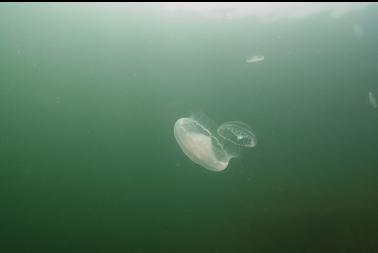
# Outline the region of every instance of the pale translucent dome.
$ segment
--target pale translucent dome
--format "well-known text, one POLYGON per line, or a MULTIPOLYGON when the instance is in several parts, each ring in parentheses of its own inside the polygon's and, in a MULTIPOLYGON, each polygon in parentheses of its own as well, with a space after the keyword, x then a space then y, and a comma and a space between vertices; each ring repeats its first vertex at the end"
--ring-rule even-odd
POLYGON ((257 139, 248 125, 239 121, 232 121, 223 123, 219 126, 204 114, 200 113, 194 116, 179 119, 175 122, 174 129, 174 135, 180 147, 187 157, 188 157, 195 163, 209 170, 218 172, 225 170, 228 166, 231 159, 241 155, 242 149, 254 147, 257 143, 257 139))
POLYGON ((227 141, 239 146, 246 147, 253 147, 257 145, 257 138, 253 132, 252 131, 251 127, 246 124, 246 123, 238 121, 229 121, 231 122, 226 122, 220 125, 217 130, 218 135, 220 136, 227 141))
POLYGON ((229 155, 224 149, 222 145, 216 137, 204 126, 194 119, 190 118, 182 118, 177 120, 174 126, 174 135, 179 145, 183 151, 192 161, 201 166, 209 170, 214 171, 221 171, 227 168, 229 161, 233 156, 229 155))

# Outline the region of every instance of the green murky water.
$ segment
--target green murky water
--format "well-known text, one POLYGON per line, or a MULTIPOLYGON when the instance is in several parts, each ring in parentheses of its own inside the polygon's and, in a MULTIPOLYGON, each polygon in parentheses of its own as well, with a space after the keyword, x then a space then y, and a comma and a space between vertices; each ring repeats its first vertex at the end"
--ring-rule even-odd
POLYGON ((255 17, 216 18, 183 11, 169 11, 152 5, 46 4, 3 4, 0 8, 0 252, 299 252, 378 252, 378 111, 369 104, 368 93, 378 94, 378 6, 350 12, 336 18, 320 12, 311 16, 277 21, 262 21, 255 17), (189 116, 192 111, 201 111, 217 122, 242 121, 252 126, 259 140, 258 145, 230 163, 226 170, 215 173, 198 166, 184 155, 173 136, 173 125, 177 119, 189 116))

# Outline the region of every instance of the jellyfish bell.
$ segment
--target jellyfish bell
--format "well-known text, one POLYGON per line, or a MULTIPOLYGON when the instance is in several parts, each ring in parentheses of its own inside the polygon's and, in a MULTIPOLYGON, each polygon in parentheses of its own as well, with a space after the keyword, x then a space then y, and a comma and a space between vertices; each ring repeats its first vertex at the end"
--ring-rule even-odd
POLYGON ((251 128, 245 123, 238 121, 234 121, 226 122, 218 126, 215 122, 202 113, 196 113, 191 116, 178 119, 174 125, 174 134, 175 138, 183 152, 195 163, 211 171, 222 171, 227 168, 231 159, 238 157, 241 155, 243 149, 256 146, 257 142, 257 139, 251 128))
POLYGON ((217 129, 217 131, 218 135, 228 142, 241 147, 255 147, 257 144, 257 138, 253 132, 252 131, 251 127, 245 123, 238 121, 231 121, 221 124, 217 129))
POLYGON ((226 151, 216 135, 207 127, 205 123, 199 121, 193 118, 182 118, 177 120, 174 126, 174 135, 182 151, 195 163, 211 171, 221 171, 227 168, 229 162, 234 156, 226 151))
POLYGON ((249 57, 246 59, 246 63, 258 63, 264 61, 265 58, 264 55, 260 54, 259 55, 255 55, 251 57, 249 57))

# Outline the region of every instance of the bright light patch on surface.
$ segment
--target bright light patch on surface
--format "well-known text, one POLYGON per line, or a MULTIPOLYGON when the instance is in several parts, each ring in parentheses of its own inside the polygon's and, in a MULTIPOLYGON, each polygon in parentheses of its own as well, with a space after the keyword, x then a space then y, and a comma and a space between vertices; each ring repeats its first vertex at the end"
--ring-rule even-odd
POLYGON ((298 18, 307 17, 315 14, 324 13, 328 13, 331 17, 336 18, 344 15, 352 11, 359 10, 373 4, 377 5, 377 3, 359 3, 355 2, 349 3, 323 3, 319 2, 311 3, 284 3, 278 2, 274 3, 270 2, 255 2, 243 3, 233 2, 222 2, 218 3, 214 2, 202 3, 199 2, 195 3, 165 3, 164 8, 171 11, 188 11, 198 13, 207 17, 214 18, 222 18, 229 19, 253 16, 267 20, 275 20, 283 18, 298 18))

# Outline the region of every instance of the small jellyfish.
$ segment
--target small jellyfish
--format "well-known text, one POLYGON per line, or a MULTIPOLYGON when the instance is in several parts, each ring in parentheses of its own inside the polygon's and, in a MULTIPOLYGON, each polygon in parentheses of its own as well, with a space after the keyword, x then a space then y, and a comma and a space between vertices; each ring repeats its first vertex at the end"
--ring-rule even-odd
POLYGON ((264 55, 260 54, 261 55, 255 55, 251 57, 249 57, 246 59, 246 63, 257 63, 261 62, 265 59, 264 55))
POLYGON ((235 128, 235 122, 230 122, 222 124, 217 130, 211 123, 209 119, 190 117, 186 117, 177 120, 174 126, 174 135, 182 151, 195 163, 211 171, 222 171, 226 169, 231 159, 239 156, 238 148, 241 146, 248 147, 252 147, 256 145, 256 139, 253 134, 253 146, 251 143, 251 138, 245 135, 252 133, 241 121, 235 128), (234 144, 230 135, 235 135, 240 144, 234 144), (233 128, 234 134, 226 133, 233 128), (222 127, 220 131, 222 135, 218 135, 219 129, 221 127, 222 127))
POLYGON ((257 145, 257 139, 255 135, 253 133, 251 127, 244 123, 239 121, 229 121, 231 122, 226 122, 222 124, 217 128, 217 132, 219 136, 220 136, 227 141, 239 146, 248 147, 253 147, 257 145))
POLYGON ((378 106, 377 101, 373 93, 372 92, 368 92, 368 100, 370 105, 373 109, 377 109, 378 106))

